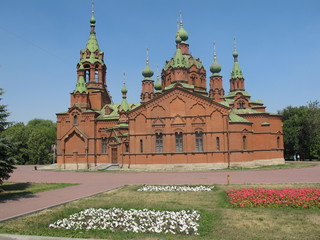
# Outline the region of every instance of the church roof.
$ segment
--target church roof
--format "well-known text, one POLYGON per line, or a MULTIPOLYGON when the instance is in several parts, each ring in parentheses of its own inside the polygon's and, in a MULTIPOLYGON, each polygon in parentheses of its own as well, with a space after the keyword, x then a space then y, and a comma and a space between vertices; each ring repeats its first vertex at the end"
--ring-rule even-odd
POLYGON ((187 68, 187 69, 193 66, 193 65, 200 69, 203 67, 202 62, 198 59, 193 58, 190 54, 182 54, 180 48, 177 48, 174 57, 169 60, 164 67, 163 70, 167 70, 169 67, 174 68, 179 68, 177 67, 183 68, 187 68))
POLYGON ((81 50, 84 56, 80 61, 80 63, 89 62, 92 64, 98 62, 102 64, 104 64, 103 60, 98 57, 97 58, 96 52, 98 52, 98 54, 102 54, 104 52, 100 51, 100 50, 98 42, 96 37, 95 26, 96 21, 94 17, 94 15, 91 16, 90 23, 91 29, 89 38, 86 44, 86 46, 84 50, 81 50), (88 57, 87 56, 87 51, 91 52, 90 53, 88 57))
POLYGON ((232 112, 229 114, 229 122, 234 123, 251 123, 251 122, 240 116, 232 112))

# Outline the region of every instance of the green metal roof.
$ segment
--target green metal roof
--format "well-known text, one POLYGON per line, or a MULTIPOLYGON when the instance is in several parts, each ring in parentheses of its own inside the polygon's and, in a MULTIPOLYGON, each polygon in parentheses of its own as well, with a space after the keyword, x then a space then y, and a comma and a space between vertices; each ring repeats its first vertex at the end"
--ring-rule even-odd
POLYGON ((76 89, 74 90, 74 94, 78 92, 81 93, 86 92, 84 93, 88 93, 88 92, 85 80, 84 81, 84 76, 81 75, 81 77, 80 75, 76 85, 76 89))
POLYGON ((239 109, 235 109, 237 108, 233 109, 232 108, 232 112, 236 114, 256 114, 258 113, 263 114, 267 114, 264 112, 258 111, 251 108, 239 109))
POLYGON ((194 65, 199 69, 201 69, 203 66, 200 60, 198 59, 193 58, 191 55, 187 54, 182 54, 180 48, 177 48, 174 57, 167 62, 163 69, 166 70, 170 67, 175 68, 186 68, 188 69, 194 65))
POLYGON ((241 117, 236 114, 231 112, 229 115, 229 122, 236 123, 251 123, 251 122, 241 117))
POLYGON ((129 111, 130 109, 129 103, 127 102, 126 98, 123 98, 119 108, 119 112, 124 111, 129 111))
POLYGON ((238 54, 235 49, 233 55, 234 58, 234 62, 233 69, 231 73, 231 79, 238 78, 244 78, 238 62, 238 54))
POLYGON ((173 88, 177 85, 180 84, 185 88, 189 89, 193 89, 195 88, 194 85, 190 85, 186 83, 178 82, 176 82, 169 85, 170 86, 165 87, 165 90, 168 90, 173 88))
POLYGON ((251 95, 245 91, 241 91, 239 90, 237 91, 233 91, 229 93, 227 93, 229 94, 224 97, 229 98, 233 98, 236 94, 240 93, 244 96, 251 97, 251 95))

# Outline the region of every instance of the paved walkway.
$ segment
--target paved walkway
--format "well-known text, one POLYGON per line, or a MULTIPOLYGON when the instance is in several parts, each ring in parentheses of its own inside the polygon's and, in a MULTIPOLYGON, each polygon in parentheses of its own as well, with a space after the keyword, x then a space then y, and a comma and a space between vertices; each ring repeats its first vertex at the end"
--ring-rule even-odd
POLYGON ((35 171, 33 166, 18 166, 9 180, 15 182, 36 182, 59 183, 79 183, 79 185, 49 191, 27 196, 13 200, 0 201, 0 222, 62 204, 99 193, 103 192, 129 184, 227 184, 227 175, 230 175, 231 184, 246 184, 291 183, 320 183, 320 163, 317 166, 297 169, 265 170, 223 171, 189 172, 125 172, 121 173, 103 172, 84 172, 52 171, 35 171))

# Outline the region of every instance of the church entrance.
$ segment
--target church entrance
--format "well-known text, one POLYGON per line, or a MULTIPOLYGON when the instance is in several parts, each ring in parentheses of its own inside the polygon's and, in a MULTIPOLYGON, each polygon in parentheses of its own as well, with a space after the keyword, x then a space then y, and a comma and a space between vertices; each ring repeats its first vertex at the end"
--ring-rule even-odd
POLYGON ((118 163, 118 157, 117 148, 113 148, 111 149, 112 163, 118 163))

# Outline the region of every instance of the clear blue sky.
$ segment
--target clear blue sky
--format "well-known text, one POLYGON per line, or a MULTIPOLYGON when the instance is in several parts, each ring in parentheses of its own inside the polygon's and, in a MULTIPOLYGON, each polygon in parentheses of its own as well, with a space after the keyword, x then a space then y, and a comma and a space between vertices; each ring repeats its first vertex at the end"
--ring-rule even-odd
MULTIPOLYGON (((207 80, 209 76, 209 67, 213 60, 213 41, 216 41, 217 59, 221 66, 225 91, 229 92, 229 80, 233 62, 233 37, 237 38, 237 50, 239 54, 239 63, 244 75, 246 91, 251 94, 253 100, 263 100, 269 112, 276 112, 289 105, 300 106, 319 99, 320 79, 320 0, 314 0, 191 0, 163 0, 159 1, 143 0, 95 0, 96 31, 100 49, 105 52, 105 62, 107 66, 107 85, 115 103, 121 103, 122 74, 126 71, 129 102, 140 102, 142 72, 145 65, 146 47, 150 49, 149 55, 151 68, 156 72, 156 64, 160 68, 172 57, 175 50, 175 36, 179 11, 182 10, 184 27, 190 36, 188 41, 193 56, 201 59, 207 71, 207 80)), ((0 87, 6 91, 0 104, 7 104, 11 115, 9 120, 17 122, 27 122, 34 118, 57 120, 54 113, 66 111, 70 103, 70 93, 74 90, 76 82, 76 65, 79 60, 80 49, 84 49, 90 32, 91 0, 0 0, 0 87)))

